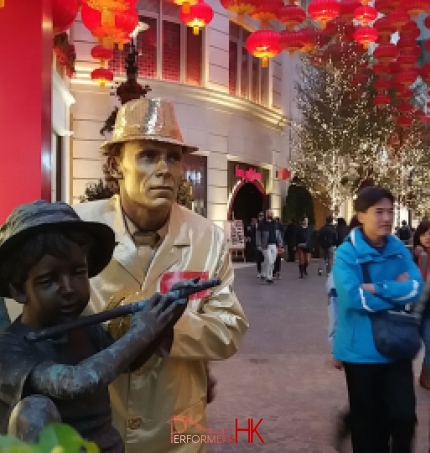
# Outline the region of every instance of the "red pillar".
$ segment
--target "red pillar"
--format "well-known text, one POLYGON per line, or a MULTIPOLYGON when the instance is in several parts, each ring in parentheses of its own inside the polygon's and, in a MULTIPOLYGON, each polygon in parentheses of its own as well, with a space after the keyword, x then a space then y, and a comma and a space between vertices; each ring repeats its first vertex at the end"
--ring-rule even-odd
POLYGON ((14 0, 5 2, 5 7, 0 9, 0 54, 1 58, 0 71, 0 223, 2 223, 13 208, 20 204, 42 198, 50 200, 51 192, 50 174, 51 170, 51 96, 52 44, 53 40, 51 14, 51 0, 14 0))

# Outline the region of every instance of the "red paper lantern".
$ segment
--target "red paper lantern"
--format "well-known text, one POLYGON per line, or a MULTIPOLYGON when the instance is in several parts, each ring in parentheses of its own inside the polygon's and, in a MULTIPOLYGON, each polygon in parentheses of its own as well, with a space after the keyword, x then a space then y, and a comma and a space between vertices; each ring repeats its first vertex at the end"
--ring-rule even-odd
POLYGON ((129 35, 138 24, 138 15, 136 9, 132 8, 115 14, 113 24, 107 25, 102 23, 102 14, 101 12, 90 7, 84 3, 81 10, 81 18, 83 23, 100 42, 106 47, 111 48, 116 41, 121 47, 123 43, 131 41, 129 35))
POLYGON ((386 42, 389 43, 391 35, 395 33, 396 29, 392 23, 388 18, 389 17, 381 17, 374 22, 373 27, 378 30, 378 41, 382 42, 386 42))
POLYGON ((319 30, 312 28, 304 28, 300 30, 301 32, 302 48, 302 52, 309 52, 313 51, 316 47, 320 47, 321 45, 325 44, 328 37, 319 30))
POLYGON ((278 179, 283 180, 287 180, 290 178, 291 174, 291 172, 286 168, 281 168, 278 172, 278 179))
POLYGON ((390 66, 388 63, 384 63, 380 62, 381 63, 377 63, 373 64, 372 71, 377 74, 380 75, 385 75, 389 73, 390 73, 390 66))
POLYGON ((424 81, 428 84, 430 83, 430 62, 426 62, 421 68, 420 70, 420 74, 424 81))
POLYGON ((424 23, 424 24, 426 28, 430 28, 430 15, 429 15, 425 18, 424 23))
POLYGON ((409 54, 407 55, 414 56, 417 60, 420 56, 422 51, 420 46, 418 45, 413 46, 415 47, 410 47, 400 48, 399 51, 400 55, 409 54))
POLYGON ((202 2, 194 6, 190 7, 190 12, 185 14, 183 10, 180 11, 180 20, 189 27, 193 28, 193 34, 198 35, 200 30, 212 21, 214 14, 212 7, 206 3, 202 2))
POLYGON ((401 113, 403 114, 407 114, 413 111, 414 109, 413 105, 409 104, 411 103, 403 102, 397 106, 397 110, 401 113))
POLYGON ((302 33, 299 31, 290 30, 280 31, 279 47, 283 50, 287 51, 291 56, 295 52, 301 50, 303 47, 302 33))
POLYGON ((420 35, 420 30, 416 23, 414 21, 410 21, 404 25, 402 29, 402 36, 406 36, 410 38, 414 38, 417 39, 420 35))
POLYGON ((402 33, 400 38, 397 43, 397 48, 398 46, 399 50, 406 49, 412 49, 417 45, 416 40, 415 38, 411 37, 404 36, 403 33, 402 33))
POLYGON ((411 69, 400 72, 395 78, 395 82, 404 87, 407 88, 412 85, 415 81, 419 74, 418 70, 411 69))
POLYGON ((390 14, 390 13, 396 9, 396 7, 395 3, 391 0, 375 0, 375 8, 380 12, 386 15, 390 14))
POLYGON ((411 69, 415 67, 416 67, 417 61, 416 57, 413 55, 405 54, 401 54, 403 55, 399 55, 397 59, 397 63, 399 64, 402 69, 411 69))
POLYGON ((391 83, 388 79, 382 78, 378 78, 380 79, 375 80, 373 84, 374 88, 379 92, 386 91, 391 88, 391 83))
POLYGON ((377 18, 378 14, 377 10, 374 8, 370 6, 362 6, 358 8, 357 8, 354 13, 354 17, 357 21, 362 23, 363 25, 367 25, 372 22, 377 18))
POLYGON ((402 101, 409 101, 411 98, 413 94, 412 92, 409 88, 399 87, 402 89, 399 89, 396 93, 396 98, 402 101))
POLYGON ((374 28, 366 26, 364 26, 357 29, 354 34, 354 38, 358 43, 362 44, 365 49, 367 49, 370 43, 372 43, 376 41, 378 37, 378 31, 374 28))
POLYGON ((379 61, 385 63, 392 61, 398 56, 398 50, 395 44, 381 44, 375 49, 374 53, 374 57, 379 61))
POLYGON ((113 81, 113 72, 107 69, 103 68, 97 68, 91 72, 91 79, 96 82, 103 88, 108 83, 113 81))
POLYGON ((113 50, 111 49, 106 48, 100 45, 99 45, 92 47, 91 54, 92 58, 99 60, 101 65, 104 66, 107 61, 113 58, 113 50))
POLYGON ((400 8, 407 12, 410 16, 415 17, 423 13, 425 13, 429 12, 429 8, 430 6, 428 1, 424 0, 400 0, 400 8))
POLYGON ((340 11, 340 5, 337 1, 333 0, 312 0, 308 7, 308 13, 311 18, 321 23, 321 24, 324 29, 328 21, 329 22, 339 15, 340 11))
POLYGON ((179 6, 181 6, 182 11, 187 14, 188 13, 190 12, 190 7, 198 4, 199 0, 173 0, 173 4, 174 3, 179 6))
POLYGON ((246 41, 246 47, 249 53, 262 60, 262 66, 267 68, 269 58, 272 58, 280 53, 281 49, 279 45, 280 36, 278 32, 271 30, 257 30, 249 35, 248 39, 246 41))
POLYGON ((355 10, 361 6, 361 3, 357 0, 341 0, 340 5, 340 12, 339 14, 341 18, 347 21, 352 21, 354 17, 354 14, 355 10))
POLYGON ((64 32, 70 28, 74 21, 77 15, 80 5, 79 0, 52 0, 52 19, 53 31, 54 35, 64 32))
POLYGON ((278 20, 284 24, 287 29, 292 29, 296 26, 302 24, 306 18, 306 13, 304 9, 299 6, 295 5, 288 5, 283 7, 279 10, 277 14, 278 20))
POLYGON ((284 6, 283 0, 254 0, 256 7, 252 13, 248 14, 253 18, 262 22, 263 29, 265 28, 270 20, 274 20, 277 19, 277 14, 280 9, 284 6))
POLYGON ((411 126, 413 120, 411 119, 413 118, 405 117, 399 117, 396 122, 401 127, 407 127, 411 126))
MULTIPOLYGON (((427 39, 425 42, 425 46, 424 46, 426 50, 430 52, 430 39, 427 39)), ((429 15, 428 17, 430 17, 429 15)))
POLYGON ((373 100, 374 105, 378 107, 384 107, 391 104, 391 99, 389 95, 385 94, 379 94, 375 96, 373 100))
POLYGON ((401 31, 404 25, 406 25, 410 20, 410 18, 408 14, 403 11, 399 10, 395 10, 389 14, 388 18, 394 27, 397 31, 401 31))
POLYGON ((254 0, 220 0, 221 5, 227 10, 240 16, 243 16, 251 13, 255 10, 256 6, 254 0))
POLYGON ((83 4, 88 6, 93 9, 99 11, 101 14, 101 21, 102 25, 110 26, 114 25, 114 21, 115 13, 124 11, 135 7, 137 0, 83 0, 83 4))

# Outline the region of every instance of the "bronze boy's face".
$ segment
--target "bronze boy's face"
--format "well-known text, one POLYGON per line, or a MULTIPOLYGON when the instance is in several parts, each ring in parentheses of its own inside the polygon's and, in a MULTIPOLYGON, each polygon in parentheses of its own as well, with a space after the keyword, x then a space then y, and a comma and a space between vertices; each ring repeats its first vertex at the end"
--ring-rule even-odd
POLYGON ((78 317, 87 305, 90 295, 90 289, 88 275, 87 256, 85 251, 73 242, 70 246, 70 255, 67 259, 59 258, 49 255, 43 256, 30 271, 24 286, 20 302, 24 303, 23 309, 22 322, 34 328, 43 328, 72 320, 78 317))
POLYGON ((121 187, 122 196, 129 198, 132 202, 149 209, 167 208, 171 206, 176 199, 179 186, 183 176, 182 159, 182 146, 152 141, 131 141, 124 144, 119 161, 119 168, 122 174, 121 187))

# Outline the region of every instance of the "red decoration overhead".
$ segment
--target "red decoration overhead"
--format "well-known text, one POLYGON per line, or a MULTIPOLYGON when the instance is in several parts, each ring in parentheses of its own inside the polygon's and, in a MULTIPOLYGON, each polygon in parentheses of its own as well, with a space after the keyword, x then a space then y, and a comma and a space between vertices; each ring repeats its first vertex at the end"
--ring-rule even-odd
POLYGON ((423 13, 428 13, 430 9, 430 5, 428 1, 424 0, 400 0, 400 8, 407 12, 410 16, 415 17, 423 13))
POLYGON ((256 57, 261 59, 263 68, 268 66, 268 60, 272 58, 281 52, 281 49, 279 44, 280 36, 278 32, 271 30, 259 30, 250 34, 250 35, 246 41, 246 47, 249 52, 256 57))
POLYGON ((183 23, 192 28, 195 35, 198 35, 200 30, 212 21, 214 14, 212 7, 208 3, 201 2, 194 6, 190 7, 189 13, 184 13, 183 9, 180 12, 180 19, 183 23))
POLYGON ((412 122, 413 122, 412 118, 408 117, 399 117, 397 120, 397 124, 401 127, 407 127, 411 126, 412 122))
POLYGON ((340 12, 340 5, 337 1, 333 0, 312 0, 308 7, 308 13, 311 18, 319 22, 324 29, 328 22, 338 16, 340 12))
POLYGON ((290 55, 294 54, 297 51, 301 50, 303 47, 303 37, 300 31, 289 30, 285 30, 280 32, 279 45, 281 49, 286 51, 290 53, 290 55))
POLYGON ((221 5, 227 10, 240 16, 243 16, 251 13, 255 10, 256 6, 254 0, 220 0, 221 5))
POLYGON ((359 0, 341 0, 340 5, 340 11, 339 15, 345 20, 348 21, 352 21, 354 17, 354 14, 355 10, 361 6, 361 4, 359 0))
POLYGON ((107 26, 114 25, 114 17, 115 13, 124 11, 135 7, 137 0, 82 0, 84 5, 86 5, 95 10, 100 11, 101 15, 101 24, 107 26))
POLYGON ((387 15, 389 14, 396 9, 396 7, 395 3, 391 0, 375 0, 375 7, 379 12, 384 14, 387 15))
POLYGON ((106 48, 100 45, 99 45, 92 47, 91 54, 92 58, 99 60, 101 65, 104 66, 107 61, 113 58, 113 50, 111 49, 106 48))
POLYGON ((377 18, 378 14, 377 10, 374 8, 370 6, 362 6, 358 8, 357 8, 354 13, 354 17, 356 20, 364 25, 367 25, 372 22, 377 18))
POLYGON ((388 17, 381 17, 374 22, 373 27, 378 30, 378 34, 379 36, 378 41, 385 43, 385 42, 389 43, 391 35, 395 33, 396 32, 396 28, 388 17))
POLYGON ((357 29, 354 34, 354 38, 358 43, 362 44, 365 49, 367 49, 370 43, 372 43, 376 41, 378 37, 378 31, 374 28, 366 26, 364 26, 357 29))
POLYGON ((395 44, 380 44, 375 50, 374 52, 374 56, 378 61, 386 63, 386 62, 390 62, 396 59, 398 55, 398 50, 395 44))
POLYGON ((113 81, 113 75, 112 71, 109 70, 104 68, 98 68, 94 70, 93 70, 91 74, 91 79, 96 82, 103 88, 108 83, 113 81))
POLYGON ((416 80, 419 74, 418 70, 414 69, 411 69, 400 72, 395 78, 396 83, 402 85, 406 88, 407 88, 413 84, 416 80))
POLYGON ((410 21, 410 17, 409 16, 406 12, 399 10, 395 10, 389 14, 388 18, 397 31, 401 31, 404 25, 405 25, 410 21))
POLYGON ((312 28, 301 28, 302 50, 304 52, 308 52, 312 51, 317 47, 319 47, 327 43, 330 38, 320 30, 312 28))
POLYGON ((304 9, 299 6, 295 5, 287 5, 278 10, 277 16, 279 21, 286 25, 286 29, 292 29, 296 26, 302 24, 306 18, 306 13, 304 9))
POLYGON ((282 180, 286 180, 290 179, 291 175, 291 172, 286 168, 281 168, 278 172, 278 179, 282 180))
POLYGON ((69 29, 73 23, 77 15, 79 8, 80 4, 79 0, 52 0, 52 22, 54 35, 61 33, 69 29))
POLYGON ((381 63, 375 63, 372 68, 373 72, 379 75, 384 75, 390 73, 390 65, 391 64, 379 62, 381 63))
POLYGON ((397 59, 397 63, 399 64, 402 69, 411 69, 415 67, 416 67, 417 61, 416 57, 413 55, 405 54, 401 54, 403 55, 399 55, 397 59))
POLYGON ((94 37, 98 39, 105 47, 111 48, 116 41, 120 45, 130 41, 129 35, 138 24, 138 15, 135 8, 116 13, 114 16, 114 23, 110 25, 102 24, 102 13, 99 11, 89 7, 88 5, 84 3, 81 10, 81 18, 84 25, 90 30, 94 37))
POLYGON ((284 6, 283 0, 253 0, 256 6, 255 10, 251 13, 249 15, 253 18, 262 22, 262 28, 268 27, 267 26, 268 21, 272 20, 277 19, 277 14, 280 9, 284 6))
POLYGON ((410 21, 404 25, 402 29, 402 36, 408 36, 408 37, 417 39, 420 35, 420 30, 416 23, 414 21, 410 21))
POLYGON ((375 96, 373 100, 374 105, 381 108, 381 107, 385 107, 391 104, 391 99, 389 95, 385 94, 379 94, 375 96))
POLYGON ((183 12, 187 14, 190 10, 190 7, 195 5, 199 3, 197 2, 200 0, 173 0, 173 4, 174 3, 180 6, 181 6, 183 12))
POLYGON ((421 68, 420 71, 420 75, 427 84, 429 84, 430 82, 430 62, 426 62, 421 68))
POLYGON ((376 90, 376 91, 381 92, 389 90, 391 87, 391 81, 385 78, 380 78, 376 80, 375 80, 373 85, 376 90))

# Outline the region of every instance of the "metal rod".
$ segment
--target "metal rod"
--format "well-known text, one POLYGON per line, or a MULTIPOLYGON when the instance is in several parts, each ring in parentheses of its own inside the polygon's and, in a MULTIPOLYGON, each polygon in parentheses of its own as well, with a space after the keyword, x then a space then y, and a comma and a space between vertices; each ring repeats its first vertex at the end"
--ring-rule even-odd
MULTIPOLYGON (((33 343, 60 336, 77 329, 87 326, 98 324, 112 319, 129 315, 142 310, 150 299, 146 299, 141 301, 126 305, 120 306, 114 309, 92 315, 79 318, 70 322, 43 329, 36 332, 31 332, 25 335, 25 338, 28 342, 33 343)), ((186 299, 188 296, 219 285, 222 281, 218 278, 197 282, 191 287, 171 291, 166 294, 170 303, 179 299, 186 299)))

